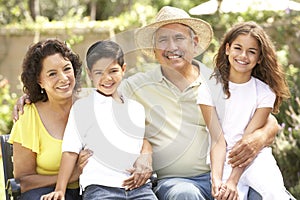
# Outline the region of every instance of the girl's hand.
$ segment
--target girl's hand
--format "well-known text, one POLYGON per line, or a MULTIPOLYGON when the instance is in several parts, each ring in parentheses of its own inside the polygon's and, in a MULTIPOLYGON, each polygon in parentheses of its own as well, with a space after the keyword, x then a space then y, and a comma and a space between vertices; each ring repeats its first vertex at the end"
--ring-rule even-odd
POLYGON ((223 184, 221 180, 216 180, 215 178, 212 182, 212 190, 211 192, 213 197, 217 199, 218 199, 218 197, 222 191, 226 190, 226 185, 223 184))
POLYGON ((233 182, 229 180, 226 183, 226 191, 224 193, 220 193, 220 194, 218 198, 218 200, 220 199, 221 200, 239 200, 238 192, 237 189, 237 185, 233 182))

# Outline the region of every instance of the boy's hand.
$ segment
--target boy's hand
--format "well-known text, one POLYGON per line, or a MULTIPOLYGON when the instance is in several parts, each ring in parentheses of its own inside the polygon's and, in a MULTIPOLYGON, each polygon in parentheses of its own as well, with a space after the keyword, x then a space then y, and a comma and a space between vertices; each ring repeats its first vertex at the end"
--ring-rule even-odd
POLYGON ((41 200, 65 200, 64 193, 61 191, 55 191, 50 193, 49 193, 45 195, 42 195, 40 199, 41 200))

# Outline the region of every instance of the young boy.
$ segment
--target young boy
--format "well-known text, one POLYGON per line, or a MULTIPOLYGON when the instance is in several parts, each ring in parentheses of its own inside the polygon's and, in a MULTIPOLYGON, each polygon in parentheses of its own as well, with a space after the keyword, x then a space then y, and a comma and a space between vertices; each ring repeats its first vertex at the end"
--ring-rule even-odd
POLYGON ((122 183, 131 175, 128 169, 132 168, 141 151, 143 143, 145 124, 145 115, 143 106, 137 102, 123 97, 122 94, 118 93, 117 89, 122 80, 126 67, 123 53, 119 45, 111 41, 100 41, 95 43, 89 48, 86 56, 88 69, 88 74, 92 81, 96 89, 88 96, 78 100, 74 104, 71 109, 67 125, 65 131, 62 148, 63 152, 61 164, 55 191, 44 196, 43 199, 60 199, 64 197, 67 183, 73 169, 79 153, 81 149, 87 148, 93 151, 93 154, 84 168, 80 178, 80 185, 83 191, 83 199, 91 200, 96 199, 157 199, 151 189, 151 183, 147 183, 140 187, 132 190, 126 190, 122 183))

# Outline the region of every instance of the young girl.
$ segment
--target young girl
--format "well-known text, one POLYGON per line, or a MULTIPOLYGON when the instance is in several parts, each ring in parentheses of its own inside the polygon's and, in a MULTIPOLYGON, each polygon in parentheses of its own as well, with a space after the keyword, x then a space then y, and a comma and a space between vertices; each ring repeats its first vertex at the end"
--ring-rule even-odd
POLYGON ((88 74, 92 81, 96 89, 88 96, 76 101, 72 107, 65 132, 62 149, 63 151, 62 160, 55 191, 44 196, 43 199, 59 199, 64 196, 66 185, 78 156, 79 151, 84 148, 92 149, 93 154, 84 168, 80 178, 80 185, 84 192, 82 198, 87 200, 100 199, 141 199, 152 200, 156 198, 151 188, 151 183, 147 183, 133 190, 127 190, 123 186, 123 182, 132 174, 126 170, 132 168, 142 149, 145 126, 145 115, 143 106, 137 102, 123 97, 117 90, 126 69, 123 52, 118 44, 111 41, 100 41, 95 43, 89 48, 86 56, 88 69, 88 74))
POLYGON ((277 60, 274 47, 270 39, 261 27, 254 22, 244 22, 236 25, 226 34, 217 54, 215 58, 215 62, 216 66, 210 80, 200 86, 197 102, 200 106, 206 123, 211 135, 212 141, 211 161, 212 169, 212 194, 217 199, 247 199, 247 193, 250 186, 261 194, 263 199, 282 200, 291 198, 285 189, 282 176, 274 158, 270 147, 265 147, 248 167, 244 168, 228 165, 228 155, 235 143, 255 130, 263 126, 266 122, 270 112, 277 113, 282 100, 290 96, 283 70, 277 60), (218 100, 216 86, 211 87, 212 81, 222 87, 223 95, 218 100), (223 103, 217 102, 221 99, 225 99, 223 103), (220 166, 224 166, 223 170, 220 166))

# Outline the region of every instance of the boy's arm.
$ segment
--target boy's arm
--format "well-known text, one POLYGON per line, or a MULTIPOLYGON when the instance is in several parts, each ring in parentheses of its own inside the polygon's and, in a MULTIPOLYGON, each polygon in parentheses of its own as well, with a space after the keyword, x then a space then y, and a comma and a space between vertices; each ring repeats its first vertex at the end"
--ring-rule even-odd
POLYGON ((278 132, 280 128, 275 117, 271 115, 268 114, 267 121, 264 120, 265 124, 262 125, 262 127, 257 129, 250 134, 244 134, 241 140, 236 143, 229 154, 229 162, 232 166, 236 166, 243 167, 248 166, 262 149, 267 146, 271 145, 274 140, 276 135, 278 132))
POLYGON ((78 156, 78 154, 71 152, 63 152, 59 170, 59 172, 56 185, 54 192, 52 192, 42 196, 41 199, 41 200, 64 199, 67 185, 74 169, 78 156))
POLYGON ((221 188, 222 184, 222 180, 223 168, 225 160, 226 154, 226 144, 222 129, 218 119, 215 107, 200 104, 200 108, 202 112, 203 117, 207 126, 208 127, 211 139, 211 149, 210 153, 212 180, 212 196, 217 197, 221 188))
POLYGON ((63 191, 64 194, 70 178, 74 169, 76 162, 78 158, 78 154, 73 152, 63 152, 59 171, 58 178, 56 186, 55 191, 63 191))

